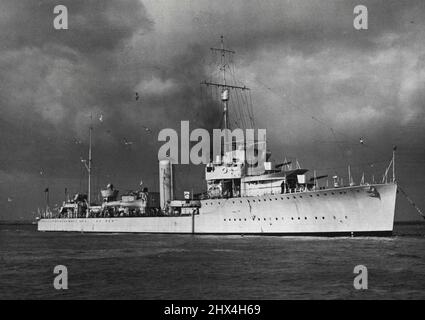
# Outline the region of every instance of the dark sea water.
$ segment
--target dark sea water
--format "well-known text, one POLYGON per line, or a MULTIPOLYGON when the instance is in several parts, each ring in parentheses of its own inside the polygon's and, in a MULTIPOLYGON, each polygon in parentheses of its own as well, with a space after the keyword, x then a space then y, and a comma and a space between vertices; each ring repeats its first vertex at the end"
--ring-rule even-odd
POLYGON ((37 232, 35 225, 0 225, 0 299, 7 299, 325 299, 425 299, 425 224, 404 224, 395 226, 395 236, 390 238, 345 238, 241 236, 202 236, 180 235, 48 233, 37 232), (353 288, 354 267, 361 264, 368 268, 368 290, 358 291, 353 288), (54 275, 53 270, 56 265, 65 265, 68 270, 68 290, 55 290, 53 286, 54 275))

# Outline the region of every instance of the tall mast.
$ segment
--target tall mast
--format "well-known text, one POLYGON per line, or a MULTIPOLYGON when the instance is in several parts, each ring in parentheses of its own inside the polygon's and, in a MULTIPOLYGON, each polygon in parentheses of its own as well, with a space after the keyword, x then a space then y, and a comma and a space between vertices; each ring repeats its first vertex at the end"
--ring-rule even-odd
POLYGON ((92 123, 92 113, 90 116, 89 139, 89 145, 88 164, 88 168, 87 166, 88 174, 88 204, 90 207, 91 201, 91 175, 92 155, 92 132, 93 128, 92 123))
MULTIPOLYGON (((210 82, 205 81, 200 83, 209 86, 214 86, 222 89, 221 94, 221 100, 223 104, 223 115, 224 129, 230 129, 229 128, 228 110, 229 92, 230 89, 248 90, 250 89, 244 86, 243 87, 234 85, 228 85, 226 81, 226 71, 227 65, 226 60, 226 56, 230 55, 235 54, 235 51, 224 48, 224 38, 222 34, 221 39, 221 48, 209 48, 214 52, 219 52, 221 55, 221 62, 220 69, 222 72, 222 83, 218 83, 210 82)), ((226 147, 228 145, 227 130, 226 130, 225 135, 224 142, 226 147)))
MULTIPOLYGON (((223 78, 223 83, 225 87, 226 85, 226 59, 225 61, 226 56, 226 52, 224 46, 224 38, 222 34, 221 36, 221 50, 220 48, 221 54, 221 66, 223 78)), ((228 129, 228 89, 224 87, 222 93, 222 99, 224 107, 224 129, 228 129)))

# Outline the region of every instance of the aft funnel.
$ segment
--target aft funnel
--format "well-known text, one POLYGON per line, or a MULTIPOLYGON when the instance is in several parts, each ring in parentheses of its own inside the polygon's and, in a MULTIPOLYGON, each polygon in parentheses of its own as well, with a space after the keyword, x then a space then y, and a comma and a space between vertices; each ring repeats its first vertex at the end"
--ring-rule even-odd
POLYGON ((173 199, 173 179, 172 164, 169 159, 159 160, 159 173, 160 203, 161 209, 164 209, 169 202, 173 199))

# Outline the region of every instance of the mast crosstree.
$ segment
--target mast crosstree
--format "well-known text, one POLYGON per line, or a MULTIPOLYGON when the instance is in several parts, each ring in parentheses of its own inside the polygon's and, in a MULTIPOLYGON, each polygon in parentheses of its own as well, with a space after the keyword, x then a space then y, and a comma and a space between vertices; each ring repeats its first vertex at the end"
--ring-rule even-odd
MULTIPOLYGON (((224 129, 229 129, 228 109, 229 105, 228 103, 229 99, 229 89, 240 90, 244 91, 245 90, 250 90, 248 87, 244 86, 228 85, 226 79, 226 70, 228 66, 226 62, 226 56, 235 54, 235 51, 228 49, 224 48, 224 38, 225 37, 221 36, 221 48, 209 48, 214 52, 219 52, 221 55, 221 59, 220 70, 222 73, 222 83, 204 81, 200 83, 207 86, 214 86, 222 89, 221 95, 221 99, 223 103, 223 111, 224 125, 224 129)), ((227 137, 226 140, 227 143, 227 137)))

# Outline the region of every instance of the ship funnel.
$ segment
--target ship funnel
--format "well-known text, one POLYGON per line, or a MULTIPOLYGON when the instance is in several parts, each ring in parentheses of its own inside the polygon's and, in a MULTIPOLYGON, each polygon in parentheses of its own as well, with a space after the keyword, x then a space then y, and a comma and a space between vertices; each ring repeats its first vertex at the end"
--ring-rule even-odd
POLYGON ((159 173, 160 203, 161 209, 164 209, 169 202, 173 199, 173 179, 172 164, 170 160, 166 159, 159 161, 159 173))

